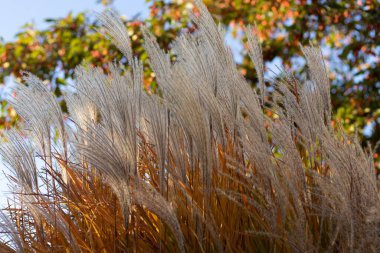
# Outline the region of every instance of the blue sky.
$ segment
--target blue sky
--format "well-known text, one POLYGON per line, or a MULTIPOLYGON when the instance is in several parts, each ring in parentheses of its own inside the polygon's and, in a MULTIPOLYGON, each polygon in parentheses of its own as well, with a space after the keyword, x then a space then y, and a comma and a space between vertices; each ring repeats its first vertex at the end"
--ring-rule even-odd
MULTIPOLYGON (((25 23, 32 22, 36 25, 36 27, 41 29, 47 26, 44 22, 44 19, 62 17, 66 15, 71 11, 74 13, 85 11, 93 12, 94 11, 100 12, 104 7, 95 0, 0 0, 1 7, 0 22, 0 36, 6 41, 10 41, 14 39, 14 35, 18 32, 25 23)), ((138 13, 142 13, 144 17, 147 13, 148 7, 144 0, 115 0, 113 5, 123 16, 132 17, 138 13)))

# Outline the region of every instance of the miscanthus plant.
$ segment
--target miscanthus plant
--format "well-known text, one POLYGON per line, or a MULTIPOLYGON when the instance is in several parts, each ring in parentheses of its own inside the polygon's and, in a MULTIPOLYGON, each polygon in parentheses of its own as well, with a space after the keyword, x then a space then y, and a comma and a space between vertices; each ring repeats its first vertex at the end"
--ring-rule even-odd
POLYGON ((147 28, 142 28, 150 65, 156 76, 159 87, 157 94, 149 94, 143 90, 143 69, 141 61, 133 56, 127 31, 113 12, 105 12, 99 17, 103 25, 102 32, 112 39, 128 61, 128 66, 110 62, 109 73, 86 65, 77 67, 75 86, 66 96, 69 118, 65 118, 54 96, 39 79, 29 73, 24 75, 26 85, 19 85, 11 102, 25 123, 22 129, 9 131, 6 136, 8 140, 1 148, 2 156, 12 172, 9 176, 12 193, 7 206, 1 214, 2 223, 1 252, 322 252, 380 252, 380 200, 371 150, 363 150, 356 138, 348 136, 340 129, 331 127, 331 113, 329 80, 320 50, 315 47, 301 47, 308 64, 309 79, 301 82, 285 71, 273 81, 270 99, 264 81, 264 68, 259 41, 250 26, 246 29, 250 54, 258 75, 258 90, 253 89, 237 70, 229 48, 225 46, 223 31, 215 23, 203 4, 197 1, 199 11, 191 17, 198 30, 191 34, 181 34, 172 44, 170 53, 162 51, 147 28))

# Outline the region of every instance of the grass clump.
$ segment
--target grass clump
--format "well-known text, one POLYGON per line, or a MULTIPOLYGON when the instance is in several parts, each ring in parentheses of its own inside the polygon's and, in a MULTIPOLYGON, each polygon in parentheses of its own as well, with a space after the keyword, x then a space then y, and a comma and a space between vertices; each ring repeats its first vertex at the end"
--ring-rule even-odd
POLYGON ((2 155, 12 171, 13 197, 1 215, 4 233, 1 247, 4 252, 301 252, 378 252, 380 248, 380 200, 371 150, 363 150, 357 139, 346 135, 341 129, 332 129, 329 80, 320 50, 313 46, 301 48, 308 63, 310 80, 301 82, 285 71, 274 82, 269 100, 264 80, 264 68, 259 40, 249 26, 247 30, 249 50, 259 76, 259 93, 252 89, 237 70, 230 50, 225 46, 223 34, 201 2, 197 0, 199 12, 191 17, 198 30, 191 34, 180 35, 172 44, 171 53, 161 50, 147 28, 142 27, 146 49, 160 89, 159 95, 150 95, 142 90, 143 70, 141 61, 133 56, 127 31, 111 11, 103 13, 99 17, 104 26, 100 31, 112 39, 128 60, 129 68, 113 63, 107 75, 99 68, 81 66, 76 69, 76 83, 74 91, 66 96, 70 119, 65 119, 53 95, 39 79, 30 74, 25 74, 24 79, 28 86, 18 86, 12 104, 26 122, 22 131, 11 130, 7 134, 8 142, 1 149, 2 155), (172 61, 169 55, 176 55, 176 61, 172 61), (268 110, 275 116, 268 117, 268 110))

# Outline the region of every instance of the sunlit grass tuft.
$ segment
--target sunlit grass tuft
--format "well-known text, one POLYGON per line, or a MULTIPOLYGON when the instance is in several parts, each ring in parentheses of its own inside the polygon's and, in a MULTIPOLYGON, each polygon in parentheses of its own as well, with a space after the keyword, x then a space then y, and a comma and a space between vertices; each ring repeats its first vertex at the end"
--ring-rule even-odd
POLYGON ((171 52, 167 53, 160 49, 149 29, 142 27, 146 49, 159 86, 158 94, 149 95, 143 91, 143 69, 141 61, 133 57, 127 32, 112 12, 105 12, 99 17, 105 26, 99 30, 112 39, 128 60, 128 68, 115 63, 110 64, 108 75, 99 68, 80 66, 76 69, 76 84, 74 92, 65 95, 70 117, 67 121, 53 95, 39 79, 30 74, 25 74, 24 79, 28 86, 19 85, 11 103, 26 123, 20 131, 12 130, 7 133, 8 142, 2 146, 1 153, 12 172, 9 178, 13 186, 8 205, 1 214, 3 234, 0 249, 5 252, 378 252, 380 248, 380 199, 371 150, 363 150, 358 140, 331 126, 331 108, 329 79, 320 50, 313 46, 302 48, 309 67, 309 79, 301 81, 285 71, 272 82, 274 90, 266 89, 260 43, 251 27, 247 28, 249 49, 259 77, 258 93, 244 79, 236 68, 231 52, 225 45, 222 32, 200 1, 196 1, 200 12, 191 16, 198 29, 194 33, 181 35, 172 43, 171 52), (168 55, 176 55, 175 62, 168 55))

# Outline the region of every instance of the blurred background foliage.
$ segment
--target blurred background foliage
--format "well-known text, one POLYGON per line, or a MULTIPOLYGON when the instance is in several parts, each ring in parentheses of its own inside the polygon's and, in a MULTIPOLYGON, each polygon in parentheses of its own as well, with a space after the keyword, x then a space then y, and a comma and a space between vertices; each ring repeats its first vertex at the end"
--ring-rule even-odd
MULTIPOLYGON (((340 122, 348 132, 357 132, 363 137, 363 144, 370 142, 374 145, 380 138, 380 18, 380 0, 343 0, 339 1, 321 0, 205 0, 206 5, 218 21, 224 25, 233 47, 238 66, 247 79, 256 84, 256 76, 253 65, 247 56, 244 44, 243 25, 256 24, 263 44, 264 59, 267 63, 267 68, 277 72, 277 65, 299 76, 307 75, 305 64, 298 45, 311 43, 321 45, 331 74, 333 106, 336 112, 333 123, 340 122)), ((30 71, 44 80, 62 101, 62 106, 65 106, 61 97, 62 93, 72 81, 75 67, 82 62, 102 67, 107 71, 107 63, 116 60, 126 61, 117 50, 103 37, 96 32, 97 23, 94 16, 84 13, 75 15, 69 14, 63 18, 45 20, 50 24, 47 29, 39 30, 30 25, 25 25, 12 42, 0 42, 0 83, 5 84, 9 78, 19 81, 21 71, 30 71)), ((149 16, 143 19, 137 16, 125 21, 133 42, 134 52, 144 60, 147 56, 142 47, 142 39, 139 28, 142 23, 146 24, 158 38, 159 44, 166 49, 170 49, 170 43, 177 34, 187 30, 191 32, 195 29, 188 19, 188 11, 193 9, 192 1, 185 0, 163 1, 159 0, 146 0, 149 7, 149 16)), ((14 111, 6 102, 2 95, 0 124, 3 129, 13 126, 17 121, 17 116, 14 111)), ((154 74, 148 70, 144 73, 147 92, 155 90, 154 74)), ((101 4, 112 7, 112 0, 94 0, 101 4)), ((268 75, 268 86, 273 76, 268 75)))

